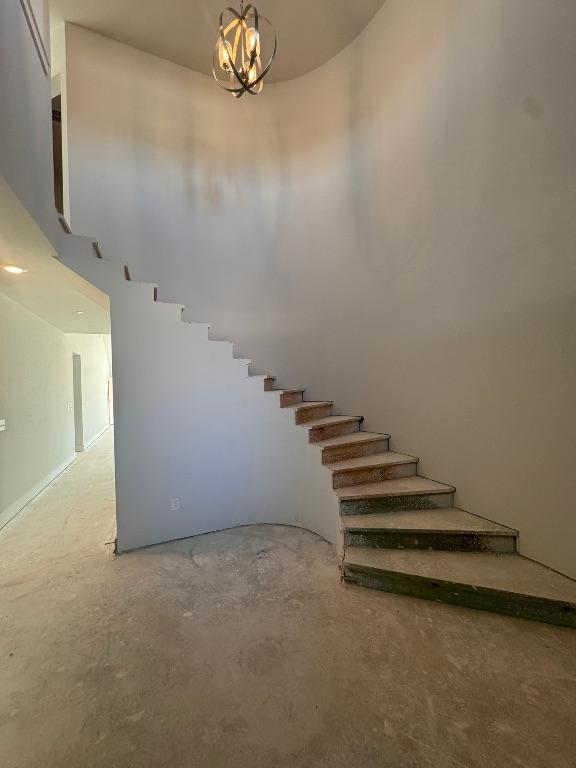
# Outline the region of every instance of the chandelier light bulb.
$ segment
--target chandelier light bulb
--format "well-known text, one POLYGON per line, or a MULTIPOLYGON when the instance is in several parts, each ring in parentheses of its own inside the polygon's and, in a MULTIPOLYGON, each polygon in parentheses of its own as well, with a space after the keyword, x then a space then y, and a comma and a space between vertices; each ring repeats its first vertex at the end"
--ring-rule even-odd
POLYGON ((218 48, 219 64, 221 69, 226 72, 230 72, 231 70, 230 60, 232 55, 232 45, 228 42, 222 43, 222 41, 218 41, 218 48))
POLYGON ((259 34, 255 29, 251 27, 246 30, 245 38, 247 51, 250 56, 254 55, 259 58, 260 54, 260 47, 259 34))
POLYGON ((264 78, 269 71, 276 54, 277 46, 276 35, 268 19, 260 14, 255 6, 251 4, 245 6, 242 2, 239 12, 230 7, 225 8, 220 15, 220 28, 213 55, 213 74, 220 86, 238 98, 246 93, 257 95, 263 91, 264 78))

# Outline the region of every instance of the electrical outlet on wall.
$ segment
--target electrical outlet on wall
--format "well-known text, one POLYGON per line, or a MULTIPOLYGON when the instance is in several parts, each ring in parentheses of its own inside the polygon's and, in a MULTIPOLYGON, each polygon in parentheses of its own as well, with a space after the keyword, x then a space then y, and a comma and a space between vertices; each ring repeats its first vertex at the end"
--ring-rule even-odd
POLYGON ((181 509, 181 502, 180 498, 172 498, 170 502, 170 511, 175 512, 180 511, 181 509))
POLYGON ((0 419, 0 431, 5 431, 6 429, 6 424, 5 419, 0 419))

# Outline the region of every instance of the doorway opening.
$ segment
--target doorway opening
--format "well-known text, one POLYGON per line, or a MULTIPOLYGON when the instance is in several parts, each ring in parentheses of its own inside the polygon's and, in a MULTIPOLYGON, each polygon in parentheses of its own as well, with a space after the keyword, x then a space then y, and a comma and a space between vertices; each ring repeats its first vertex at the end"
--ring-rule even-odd
POLYGON ((84 442, 83 412, 82 393, 82 366, 81 357, 78 353, 73 353, 73 410, 74 420, 75 452, 83 452, 85 447, 84 442))

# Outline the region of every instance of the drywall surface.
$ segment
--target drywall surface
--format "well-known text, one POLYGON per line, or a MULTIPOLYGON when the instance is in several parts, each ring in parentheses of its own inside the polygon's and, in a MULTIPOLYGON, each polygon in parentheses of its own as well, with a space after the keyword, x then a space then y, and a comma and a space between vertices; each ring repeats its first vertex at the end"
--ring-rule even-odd
MULTIPOLYGON (((277 193, 276 159, 279 153, 273 124, 262 133, 262 111, 256 99, 234 100, 207 77, 67 23, 65 30, 66 67, 65 72, 66 96, 63 100, 63 121, 67 127, 70 222, 74 232, 96 236, 107 258, 129 258, 140 279, 155 281, 160 260, 177 283, 178 273, 188 282, 191 255, 195 260, 195 267, 211 275, 219 263, 224 267, 251 245, 250 237, 255 227, 273 237, 277 218, 266 213, 277 193), (269 185, 265 184, 261 168, 269 162, 269 185), (97 210, 91 210, 90 195, 97 210)), ((240 261, 225 283, 243 274, 240 261)))
MULTIPOLYGON (((34 0, 32 6, 26 4, 28 14, 37 14, 38 31, 35 40, 19 0, 0 3, 0 93, 2 97, 2 109, 0 119, 0 173, 47 236, 54 241, 56 223, 53 184, 50 79, 45 69, 46 61, 41 45, 49 48, 47 23, 48 13, 48 0, 34 0)), ((32 27, 35 31, 33 16, 30 16, 32 27)))
POLYGON ((71 360, 65 335, 0 293, 0 361, 0 419, 6 420, 6 430, 0 433, 0 522, 5 522, 5 517, 19 510, 12 507, 21 500, 26 503, 28 493, 72 460, 74 456, 72 400, 71 360))
POLYGON ((308 397, 332 397, 341 411, 365 415, 367 429, 392 432, 393 446, 421 457, 421 473, 458 486, 457 503, 475 513, 520 529, 520 552, 576 577, 573 456, 576 430, 575 270, 574 266, 576 162, 576 103, 573 97, 575 3, 570 0, 543 3, 538 0, 388 0, 367 29, 343 53, 314 73, 236 103, 208 79, 74 27, 66 30, 71 213, 76 231, 96 233, 110 254, 128 257, 138 278, 159 281, 161 296, 186 302, 195 319, 213 322, 214 333, 239 342, 239 352, 278 375, 281 385, 308 385, 308 397))
POLYGON ((280 408, 278 392, 264 392, 263 378, 248 376, 248 361, 233 358, 233 344, 208 339, 208 325, 184 322, 180 305, 154 301, 154 286, 125 280, 121 264, 94 258, 88 239, 84 253, 79 252, 77 237, 63 235, 60 252, 65 263, 110 295, 113 351, 117 542, 120 551, 251 523, 277 523, 299 526, 318 533, 336 546, 340 546, 338 505, 329 470, 321 464, 321 449, 309 442, 307 427, 296 426, 294 410, 280 408))
POLYGON ((107 358, 103 342, 97 335, 64 334, 0 292, 0 419, 5 420, 6 430, 0 432, 0 527, 13 517, 22 507, 75 458, 72 401, 72 351, 78 351, 83 360, 86 438, 85 444, 108 425, 107 408, 107 358))

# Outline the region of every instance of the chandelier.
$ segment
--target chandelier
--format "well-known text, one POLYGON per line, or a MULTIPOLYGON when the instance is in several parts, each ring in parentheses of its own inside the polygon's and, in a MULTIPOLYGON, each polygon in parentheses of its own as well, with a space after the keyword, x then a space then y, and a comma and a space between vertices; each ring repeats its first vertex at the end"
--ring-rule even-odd
POLYGON ((257 95, 263 90, 264 78, 270 68, 276 53, 277 43, 275 32, 269 20, 258 12, 257 8, 252 3, 245 7, 242 0, 239 12, 227 6, 220 15, 220 30, 213 54, 213 74, 219 85, 239 99, 246 93, 257 95))

